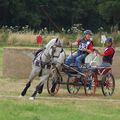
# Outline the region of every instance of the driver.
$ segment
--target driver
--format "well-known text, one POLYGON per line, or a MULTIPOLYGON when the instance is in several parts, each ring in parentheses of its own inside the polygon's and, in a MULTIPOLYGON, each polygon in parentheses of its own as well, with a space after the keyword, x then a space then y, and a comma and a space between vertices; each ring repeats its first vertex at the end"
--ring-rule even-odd
POLYGON ((105 42, 106 47, 103 53, 101 53, 96 49, 95 48, 96 54, 97 52, 100 56, 104 57, 102 59, 102 63, 98 66, 101 67, 111 67, 113 61, 113 57, 115 52, 115 50, 112 46, 113 42, 112 38, 107 38, 105 42))
POLYGON ((85 30, 84 32, 84 36, 82 38, 78 38, 75 42, 71 44, 71 48, 73 46, 78 46, 78 51, 74 53, 73 54, 68 56, 65 62, 65 64, 70 65, 73 63, 75 63, 75 64, 79 69, 81 65, 85 60, 86 56, 93 51, 93 44, 91 40, 90 40, 92 36, 92 31, 90 30, 85 30))

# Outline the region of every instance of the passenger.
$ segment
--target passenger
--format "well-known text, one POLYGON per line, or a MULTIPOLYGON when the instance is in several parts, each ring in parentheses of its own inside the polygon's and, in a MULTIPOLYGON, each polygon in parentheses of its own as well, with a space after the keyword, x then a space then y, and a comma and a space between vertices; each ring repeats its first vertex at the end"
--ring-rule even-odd
POLYGON ((65 64, 70 65, 74 63, 75 63, 75 64, 79 69, 80 67, 85 60, 86 56, 93 51, 93 44, 91 40, 90 40, 92 36, 92 31, 90 30, 85 30, 84 32, 84 36, 78 39, 73 43, 72 42, 71 46, 78 46, 78 51, 74 53, 73 54, 68 56, 65 62, 65 64))
POLYGON ((107 38, 105 42, 106 47, 103 53, 100 53, 96 48, 95 50, 99 55, 103 57, 102 60, 101 65, 100 63, 99 67, 111 67, 113 61, 113 57, 115 52, 115 50, 112 46, 113 42, 112 38, 107 38))

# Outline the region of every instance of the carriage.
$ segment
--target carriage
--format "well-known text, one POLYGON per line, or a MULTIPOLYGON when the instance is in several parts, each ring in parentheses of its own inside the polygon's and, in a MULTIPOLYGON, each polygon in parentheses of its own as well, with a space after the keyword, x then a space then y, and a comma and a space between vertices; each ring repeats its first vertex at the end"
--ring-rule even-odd
POLYGON ((49 94, 52 95, 56 95, 59 90, 61 84, 65 84, 67 87, 68 92, 71 94, 77 94, 82 86, 84 89, 85 95, 95 95, 97 87, 101 87, 103 95, 106 96, 112 96, 113 92, 114 94, 115 85, 115 81, 114 77, 112 73, 112 68, 110 67, 104 67, 90 66, 92 65, 85 63, 87 64, 82 65, 80 69, 73 65, 74 66, 69 66, 65 64, 62 65, 62 72, 64 72, 68 77, 67 81, 65 83, 64 81, 60 71, 59 71, 55 65, 53 65, 51 72, 47 81, 47 89, 49 94))
POLYGON ((44 84, 46 79, 48 78, 47 83, 47 89, 49 94, 54 95, 58 93, 61 84, 63 84, 67 86, 67 89, 70 94, 77 94, 79 91, 81 86, 83 86, 86 95, 95 95, 97 86, 102 88, 103 95, 107 96, 111 96, 114 92, 115 86, 115 82, 114 77, 112 74, 112 70, 110 67, 104 68, 103 68, 92 66, 92 62, 94 62, 96 58, 96 55, 95 57, 90 64, 83 64, 79 70, 75 65, 69 66, 65 64, 64 63, 66 56, 65 52, 61 46, 60 44, 61 44, 59 39, 53 39, 44 47, 46 48, 36 54, 33 60, 32 69, 31 73, 29 76, 28 81, 22 91, 20 95, 20 97, 24 97, 25 96, 28 89, 30 87, 33 80, 36 76, 39 76, 40 81, 35 90, 30 98, 31 100, 35 99, 35 98, 38 93, 40 94, 42 93, 44 84), (64 82, 62 74, 61 75, 62 72, 66 74, 68 77, 68 78, 66 82, 64 82), (50 69, 46 66, 49 66, 46 64, 50 64, 50 69), (61 73, 61 71, 60 68, 62 68, 62 71, 61 73), (58 46, 57 43, 57 41, 58 42, 58 46))

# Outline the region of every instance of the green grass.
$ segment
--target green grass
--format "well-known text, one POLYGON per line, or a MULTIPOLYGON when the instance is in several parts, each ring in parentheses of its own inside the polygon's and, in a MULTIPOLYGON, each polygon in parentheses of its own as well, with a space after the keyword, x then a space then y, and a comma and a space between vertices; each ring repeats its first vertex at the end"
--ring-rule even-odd
POLYGON ((11 100, 3 99, 5 100, 0 100, 0 120, 81 120, 109 120, 120 120, 120 103, 112 102, 107 102, 109 103, 104 102, 86 101, 66 101, 48 100, 44 100, 44 101, 39 99, 39 101, 37 100, 33 102, 25 100, 11 100))
MULTIPOLYGON (((23 31, 25 32, 18 31, 14 32, 10 31, 12 32, 8 31, 11 29, 6 30, 8 29, 4 30, 0 29, 0 45, 4 45, 19 46, 37 46, 36 43, 36 36, 39 34, 32 32, 34 31, 23 31)), ((44 39, 43 38, 43 43, 41 44, 45 44, 48 43, 49 40, 53 38, 58 37, 64 40, 64 46, 68 46, 68 44, 73 42, 78 38, 83 35, 82 34, 79 30, 79 32, 68 33, 64 32, 60 33, 53 33, 47 34, 49 33, 42 34, 42 35, 44 39)), ((102 33, 102 34, 107 36, 108 37, 112 36, 111 37, 115 40, 114 41, 115 46, 119 47, 120 45, 120 35, 119 31, 117 32, 113 32, 110 34, 109 34, 105 32, 102 33)), ((100 41, 101 37, 101 33, 98 32, 93 35, 93 42, 95 46, 103 46, 100 41)))

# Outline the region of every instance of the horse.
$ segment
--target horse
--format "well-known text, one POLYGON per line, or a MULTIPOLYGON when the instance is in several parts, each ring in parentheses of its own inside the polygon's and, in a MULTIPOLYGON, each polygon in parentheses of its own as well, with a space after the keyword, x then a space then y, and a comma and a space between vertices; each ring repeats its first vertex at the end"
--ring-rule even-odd
POLYGON ((43 90, 43 88, 45 81, 49 76, 50 72, 50 68, 48 66, 50 65, 51 67, 51 63, 54 64, 52 63, 56 64, 56 68, 57 66, 59 70, 61 66, 61 64, 65 63, 64 62, 66 57, 65 51, 63 49, 62 44, 62 40, 61 40, 57 38, 50 40, 50 42, 46 45, 44 49, 39 51, 35 56, 32 62, 32 69, 28 79, 28 81, 26 85, 22 91, 20 95, 20 97, 21 97, 25 96, 28 89, 31 85, 32 82, 36 76, 39 76, 40 81, 31 97, 29 98, 31 99, 35 99, 35 97, 37 94, 37 93, 41 94, 43 90))

